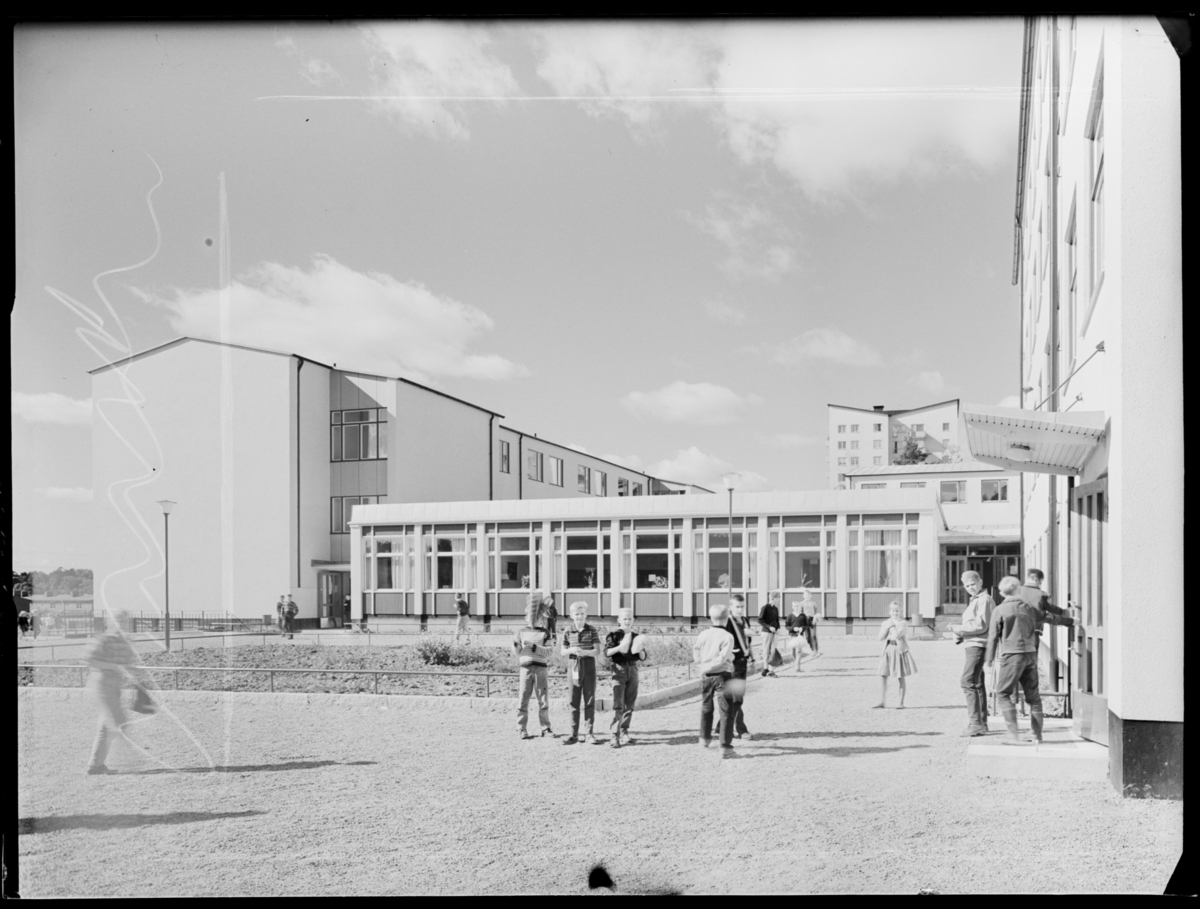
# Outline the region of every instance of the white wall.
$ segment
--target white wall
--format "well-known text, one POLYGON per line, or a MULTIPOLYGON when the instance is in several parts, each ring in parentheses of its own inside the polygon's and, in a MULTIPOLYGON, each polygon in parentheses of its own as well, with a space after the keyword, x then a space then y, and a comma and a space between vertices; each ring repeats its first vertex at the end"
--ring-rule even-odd
POLYGON ((389 429, 387 472, 388 501, 396 503, 451 501, 480 501, 489 499, 489 413, 433 392, 395 380, 396 417, 389 429))
POLYGON ((289 487, 290 500, 289 523, 292 528, 290 555, 291 593, 300 609, 300 618, 317 617, 317 570, 311 566, 314 559, 330 560, 329 534, 330 490, 330 368, 293 357, 290 366, 293 398, 289 410, 291 449, 289 487), (297 482, 296 444, 299 444, 299 478, 297 482))

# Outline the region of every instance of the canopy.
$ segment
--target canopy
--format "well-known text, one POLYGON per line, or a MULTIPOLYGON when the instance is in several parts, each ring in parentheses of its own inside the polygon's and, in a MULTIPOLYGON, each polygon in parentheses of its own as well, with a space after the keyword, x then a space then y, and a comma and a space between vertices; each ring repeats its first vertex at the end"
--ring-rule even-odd
POLYGON ((1046 412, 994 406, 964 404, 962 413, 966 426, 967 445, 973 457, 981 462, 1019 471, 1077 476, 1105 433, 1106 417, 1103 411, 1081 412, 1046 412))

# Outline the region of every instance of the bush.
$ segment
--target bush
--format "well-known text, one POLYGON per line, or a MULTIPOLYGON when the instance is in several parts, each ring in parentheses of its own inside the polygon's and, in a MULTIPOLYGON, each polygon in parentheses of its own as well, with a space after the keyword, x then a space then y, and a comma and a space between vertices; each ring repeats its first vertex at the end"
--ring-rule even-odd
POLYGON ((418 655, 426 665, 439 666, 463 666, 491 662, 491 654, 480 648, 454 644, 441 640, 431 638, 420 641, 415 648, 418 655))

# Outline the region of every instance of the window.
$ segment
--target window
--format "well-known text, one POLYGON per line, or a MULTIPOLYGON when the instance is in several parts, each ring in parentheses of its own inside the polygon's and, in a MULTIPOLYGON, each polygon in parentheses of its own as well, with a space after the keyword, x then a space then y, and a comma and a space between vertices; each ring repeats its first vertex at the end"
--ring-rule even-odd
POLYGON ((859 424, 850 424, 850 433, 857 433, 859 430, 859 424))
POLYGON ((628 496, 630 493, 630 482, 628 478, 622 477, 618 477, 617 482, 617 494, 619 497, 628 496))
POLYGON ((913 428, 915 432, 924 432, 924 424, 913 424, 913 428))
POLYGON ((925 482, 900 482, 900 488, 925 488, 926 484, 925 482))
MULTIPOLYGON (((894 589, 902 587, 901 570, 902 538, 903 530, 899 528, 887 529, 863 529, 863 588, 889 588, 894 589)), ((875 516, 868 516, 865 520, 869 520, 875 516)))
POLYGON ((426 589, 439 590, 466 590, 474 587, 475 551, 476 540, 472 537, 468 538, 463 532, 428 534, 424 535, 426 589), (468 542, 472 558, 468 561, 468 542))
POLYGON ((680 589, 682 565, 682 533, 671 533, 665 520, 656 522, 663 525, 662 529, 654 528, 636 529, 622 534, 624 581, 627 589, 680 589))
POLYGON ((966 496, 965 492, 966 484, 965 480, 940 481, 940 501, 943 503, 962 503, 966 501, 966 496))
POLYGON ((531 450, 526 454, 527 462, 527 478, 543 483, 544 469, 544 458, 543 453, 531 450))
POLYGON ((607 476, 606 472, 600 471, 595 471, 596 483, 596 494, 600 496, 607 496, 607 476))
POLYGON ((558 590, 590 590, 600 587, 611 588, 611 534, 586 533, 555 534, 553 539, 554 559, 554 572, 552 583, 558 590))
POLYGON ((879 439, 875 439, 877 440, 873 440, 872 447, 875 449, 881 449, 883 446, 883 441, 879 439))
POLYGON ((837 428, 837 433, 842 434, 846 432, 846 424, 839 424, 837 428))
POLYGON ((882 432, 882 424, 878 423, 873 424, 873 431, 878 432, 882 432))
POLYGON ((840 450, 845 450, 847 446, 846 441, 842 440, 837 442, 837 448, 840 450))
POLYGON ((861 484, 860 488, 865 489, 883 489, 887 487, 887 483, 865 483, 861 484))
POLYGON ((501 439, 500 444, 500 471, 504 473, 510 473, 510 442, 501 439))
POLYGON ((411 528, 396 527, 394 532, 364 536, 363 546, 364 556, 364 590, 416 590, 417 578, 415 572, 414 549, 414 538, 411 534, 411 528))
POLYGON ((578 465, 577 476, 578 491, 587 494, 591 494, 591 481, 592 479, 590 467, 583 465, 578 465))
POLYGON ((986 479, 981 482, 981 501, 985 502, 1004 501, 1008 501, 1008 479, 998 479, 988 480, 986 479))
POLYGON ((898 454, 899 443, 894 441, 893 446, 894 450, 894 454, 898 454))
POLYGON ((873 456, 873 465, 882 465, 883 460, 881 456, 873 456))
POLYGON ((851 457, 850 462, 851 466, 856 466, 860 463, 858 457, 851 457))
POLYGON ((349 533, 348 523, 352 515, 352 510, 355 505, 378 504, 379 496, 348 496, 331 498, 331 533, 349 533))
POLYGON ((502 530, 500 534, 490 534, 488 539, 489 589, 495 590, 514 589, 539 589, 541 585, 541 536, 531 535, 527 528, 524 532, 506 532, 502 530))
POLYGON ((548 482, 552 485, 562 487, 564 483, 563 459, 552 456, 548 456, 549 475, 548 482))
POLYGON ((1091 174, 1089 220, 1091 243, 1089 265, 1091 281, 1090 292, 1093 303, 1103 282, 1105 241, 1104 224, 1104 123, 1103 100, 1103 60, 1100 60, 1086 135, 1091 140, 1089 158, 1091 174))
POLYGON ((838 457, 837 462, 838 466, 845 466, 847 461, 846 457, 838 457))
MULTIPOLYGON (((836 554, 836 530, 822 528, 822 521, 827 525, 837 522, 835 516, 807 515, 791 515, 768 518, 767 546, 768 586, 770 590, 830 589, 836 586, 834 570, 836 554)), ((817 597, 818 610, 822 608, 822 597, 817 597)))
POLYGON ((746 532, 742 519, 735 519, 732 536, 729 531, 728 519, 713 518, 708 520, 706 529, 695 530, 693 543, 694 589, 699 590, 718 590, 756 587, 757 543, 757 530, 746 532))
POLYGON ((1065 316, 1066 324, 1064 333, 1065 347, 1065 359, 1068 366, 1074 364, 1077 327, 1078 250, 1076 218, 1076 200, 1073 194, 1065 235, 1068 290, 1065 316))
POLYGON ((949 431, 951 425, 947 422, 943 422, 942 427, 943 431, 949 431))
POLYGON ((383 408, 336 411, 331 411, 331 461, 348 461, 386 459, 387 411, 383 408))
POLYGON ((859 442, 856 440, 850 442, 850 448, 853 450, 858 450, 859 446, 859 442))
POLYGON ((643 483, 633 483, 631 495, 634 496, 641 496, 643 493, 643 483))

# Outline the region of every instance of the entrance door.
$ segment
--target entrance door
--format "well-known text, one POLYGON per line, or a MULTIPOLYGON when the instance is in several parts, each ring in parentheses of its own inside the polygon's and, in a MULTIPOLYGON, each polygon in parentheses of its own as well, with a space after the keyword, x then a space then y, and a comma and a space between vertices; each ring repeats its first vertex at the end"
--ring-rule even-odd
MULTIPOLYGON (((964 607, 967 603, 966 593, 961 586, 961 576, 967 569, 967 558, 960 556, 947 554, 943 560, 943 574, 942 605, 964 607)), ((963 612, 961 608, 946 611, 955 614, 963 612)))
POLYGON ((319 573, 319 614, 322 619, 328 618, 331 627, 342 627, 346 619, 344 600, 349 591, 349 572, 326 571, 319 573))
POLYGON ((1081 621, 1076 628, 1075 650, 1077 659, 1076 686, 1072 697, 1074 709, 1074 727, 1077 734, 1086 739, 1108 746, 1108 728, 1106 647, 1105 556, 1108 518, 1107 483, 1106 479, 1074 488, 1072 495, 1070 517, 1071 601, 1081 609, 1081 621))

